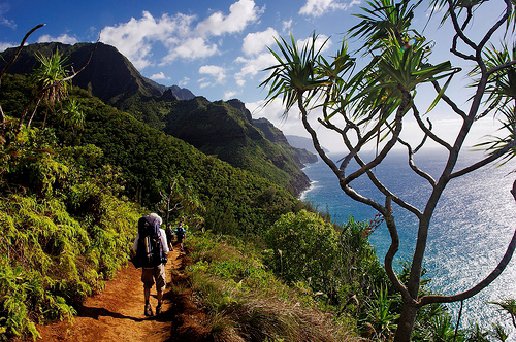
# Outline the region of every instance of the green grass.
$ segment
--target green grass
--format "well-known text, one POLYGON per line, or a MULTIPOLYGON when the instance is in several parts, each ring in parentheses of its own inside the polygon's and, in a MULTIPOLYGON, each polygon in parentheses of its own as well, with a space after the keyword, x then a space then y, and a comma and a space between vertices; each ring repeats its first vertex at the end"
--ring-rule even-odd
POLYGON ((217 236, 211 233, 197 233, 189 238, 188 245, 192 251, 191 256, 193 264, 187 268, 195 294, 204 306, 211 318, 211 328, 217 341, 347 341, 358 340, 353 331, 354 323, 343 319, 337 320, 334 315, 320 311, 312 292, 301 283, 296 286, 288 286, 263 265, 261 251, 255 244, 230 237, 217 236))

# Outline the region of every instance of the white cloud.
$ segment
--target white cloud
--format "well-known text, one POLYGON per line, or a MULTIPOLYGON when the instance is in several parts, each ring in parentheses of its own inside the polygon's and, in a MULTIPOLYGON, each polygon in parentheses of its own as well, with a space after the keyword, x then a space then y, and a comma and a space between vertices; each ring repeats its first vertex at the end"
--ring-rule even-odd
POLYGON ((198 70, 199 74, 203 74, 211 76, 215 79, 217 83, 221 83, 225 80, 226 76, 226 74, 225 69, 219 66, 211 65, 203 65, 198 70))
MULTIPOLYGON (((235 73, 235 80, 238 85, 241 86, 245 85, 247 79, 252 78, 262 71, 266 68, 276 64, 278 62, 273 55, 269 53, 265 53, 251 58, 238 57, 235 61, 237 63, 243 64, 239 72, 235 73)), ((264 72, 264 77, 266 76, 264 72)))
POLYGON ((193 38, 184 39, 181 44, 174 46, 170 47, 169 53, 163 60, 162 64, 167 64, 177 59, 197 59, 209 57, 213 56, 219 53, 219 50, 217 44, 208 44, 204 38, 200 37, 193 38))
MULTIPOLYGON (((317 36, 315 43, 315 51, 320 51, 322 53, 331 47, 331 41, 328 36, 322 34, 317 36)), ((298 49, 302 49, 305 45, 310 44, 311 44, 313 39, 312 37, 307 37, 309 38, 302 39, 298 39, 296 42, 298 49)))
MULTIPOLYGON (((277 64, 278 63, 275 57, 267 51, 256 55, 254 53, 257 51, 265 51, 265 44, 257 43, 247 45, 247 50, 243 48, 243 50, 248 52, 249 56, 244 57, 242 56, 236 58, 235 62, 242 65, 239 71, 235 75, 235 82, 240 86, 244 86, 248 80, 253 78, 267 68, 277 64)), ((331 42, 329 39, 324 46, 322 44, 329 38, 323 34, 317 37, 315 44, 317 50, 318 49, 322 48, 321 52, 323 52, 331 46, 331 42)), ((312 38, 311 37, 304 39, 296 41, 298 48, 302 48, 304 44, 307 44, 312 38)), ((267 37, 272 37, 268 35, 262 35, 264 36, 259 38, 263 40, 267 37)), ((263 79, 267 76, 264 72, 263 74, 263 79)), ((265 31, 257 34, 261 34, 268 31, 265 31)), ((273 44, 272 49, 276 48, 273 44)), ((246 46, 244 40, 244 46, 246 46)))
POLYGON ((4 17, 4 14, 9 11, 9 5, 6 3, 0 3, 0 26, 4 26, 14 30, 15 29, 17 28, 17 24, 15 22, 4 17))
POLYGON ((76 38, 65 33, 58 36, 53 36, 46 34, 39 37, 37 41, 38 43, 47 42, 60 42, 66 44, 72 44, 72 45, 78 42, 77 38, 76 38))
POLYGON ((205 78, 200 78, 198 81, 200 90, 201 89, 204 89, 208 87, 213 85, 213 83, 205 78))
POLYGON ((172 15, 164 13, 159 17, 155 17, 148 11, 142 11, 142 17, 138 19, 132 18, 127 22, 105 27, 100 31, 100 40, 105 43, 116 46, 122 54, 126 57, 140 70, 148 66, 156 64, 163 65, 169 64, 177 59, 190 60, 200 59, 220 54, 219 47, 223 41, 211 42, 210 38, 227 33, 234 33, 243 31, 248 25, 258 20, 262 10, 256 6, 254 0, 238 0, 229 7, 229 13, 225 14, 219 11, 212 14, 200 23, 197 16, 180 13, 172 15), (153 55, 156 44, 161 44, 165 49, 164 56, 157 62, 153 55))
POLYGON ((223 96, 223 100, 225 101, 235 98, 235 95, 237 95, 237 92, 233 91, 226 91, 223 96))
POLYGON ((197 31, 201 36, 219 36, 226 33, 232 33, 241 32, 250 24, 256 21, 263 10, 262 10, 256 6, 254 0, 239 0, 232 4, 229 9, 229 14, 226 15, 219 11, 212 14, 205 20, 198 24, 197 31))
POLYGON ((8 42, 0 42, 0 52, 6 51, 4 50, 8 48, 11 47, 18 46, 17 44, 8 42))
POLYGON ((6 19, 7 18, 1 17, 0 18, 0 24, 1 26, 5 26, 12 29, 16 29, 17 27, 17 26, 14 21, 6 19))
POLYGON ((152 56, 152 49, 153 43, 157 41, 166 42, 169 36, 176 34, 178 35, 188 31, 191 23, 194 19, 194 16, 181 14, 170 16, 166 13, 156 20, 149 11, 143 11, 141 20, 132 18, 126 23, 120 24, 116 26, 109 26, 102 29, 100 33, 100 40, 105 43, 116 46, 122 54, 128 58, 138 69, 142 69, 152 64, 150 60, 152 56))
POLYGON ((190 80, 190 78, 185 76, 186 77, 182 77, 184 78, 180 80, 178 85, 181 87, 183 87, 189 84, 190 80))
POLYGON ((159 72, 157 73, 156 73, 150 76, 151 79, 156 80, 161 80, 168 79, 168 78, 163 72, 159 72))
POLYGON ((284 21, 282 24, 282 28, 283 32, 290 33, 293 25, 293 20, 291 19, 287 21, 284 21))
POLYGON ((345 10, 361 2, 358 0, 352 0, 348 3, 345 3, 333 0, 307 0, 305 4, 299 9, 298 13, 300 14, 309 15, 315 17, 320 16, 325 13, 330 11, 337 10, 345 10))
POLYGON ((278 38, 279 36, 278 32, 274 28, 269 27, 264 31, 260 32, 250 33, 244 38, 243 46, 242 49, 245 55, 250 56, 257 55, 265 51, 266 51, 267 46, 270 46, 275 43, 274 37, 278 38))

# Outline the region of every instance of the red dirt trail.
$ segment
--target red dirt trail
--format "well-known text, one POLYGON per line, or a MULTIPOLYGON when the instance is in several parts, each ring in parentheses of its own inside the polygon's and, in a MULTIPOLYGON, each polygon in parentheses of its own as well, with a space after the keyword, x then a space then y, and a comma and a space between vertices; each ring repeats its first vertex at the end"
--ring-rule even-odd
MULTIPOLYGON (((143 315, 143 288, 140 279, 141 271, 130 265, 119 271, 115 278, 107 282, 105 288, 102 293, 87 299, 72 322, 64 321, 38 327, 42 341, 68 341, 79 342, 102 341, 141 341, 150 342, 173 341, 213 341, 210 331, 206 327, 206 316, 195 304, 189 282, 183 272, 186 262, 186 256, 180 253, 178 245, 169 254, 166 266, 167 288, 164 295, 163 310, 160 316, 147 317, 143 315), (172 291, 175 286, 177 290, 172 291)), ((155 285, 151 293, 151 304, 154 311, 157 304, 155 285)))

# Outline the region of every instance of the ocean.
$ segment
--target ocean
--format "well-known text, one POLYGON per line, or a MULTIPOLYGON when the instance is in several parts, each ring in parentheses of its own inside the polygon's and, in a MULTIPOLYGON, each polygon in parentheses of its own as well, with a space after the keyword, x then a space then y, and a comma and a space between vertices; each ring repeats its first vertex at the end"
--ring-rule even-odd
MULTIPOLYGON (((512 161, 504 166, 491 165, 473 173, 452 180, 445 191, 434 213, 429 233, 424 266, 431 281, 429 285, 434 292, 450 295, 463 291, 473 286, 491 272, 501 259, 516 227, 516 204, 510 192, 515 177, 516 163, 512 161)), ((328 211, 334 223, 345 224, 351 215, 357 220, 368 220, 375 216, 375 210, 346 196, 331 171, 323 162, 307 165, 303 170, 312 180, 312 187, 300 195, 300 199, 311 203, 321 211, 328 211)), ((484 325, 502 319, 509 328, 509 316, 500 313, 496 306, 487 303, 508 298, 516 298, 516 256, 514 256, 504 273, 476 296, 464 302, 461 325, 466 326, 475 320, 484 325)), ((430 185, 412 172, 407 163, 407 154, 397 150, 374 170, 386 185, 400 197, 421 208, 429 197, 430 185)), ((400 246, 394 265, 399 269, 403 261, 410 261, 415 245, 417 230, 417 222, 414 215, 395 205, 393 209, 399 232, 400 246)), ((418 153, 424 157, 415 158, 417 165, 435 177, 442 171, 445 163, 442 152, 433 150, 418 153)), ((370 237, 370 242, 375 248, 382 263, 390 241, 387 229, 383 223, 370 237)), ((364 195, 379 199, 379 192, 364 176, 352 183, 354 189, 364 195)), ((483 155, 477 151, 469 151, 462 154, 456 168, 469 165, 481 159, 483 155)), ((456 319, 459 304, 450 304, 449 308, 456 319)), ((343 158, 345 154, 332 154, 331 159, 336 160, 343 158)))

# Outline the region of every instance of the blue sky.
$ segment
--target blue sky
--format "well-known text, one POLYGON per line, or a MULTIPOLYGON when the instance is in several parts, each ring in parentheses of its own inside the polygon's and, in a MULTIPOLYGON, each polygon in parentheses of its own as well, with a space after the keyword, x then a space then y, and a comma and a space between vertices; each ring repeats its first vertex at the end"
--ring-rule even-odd
POLYGON ((257 89, 262 69, 270 64, 271 56, 265 53, 265 46, 273 44, 272 37, 292 33, 301 39, 309 36, 312 30, 324 35, 331 35, 338 39, 355 20, 351 15, 351 11, 359 1, 350 3, 325 0, 291 1, 265 1, 255 0, 209 1, 158 0, 150 1, 29 1, 17 0, 0 2, 1 47, 12 45, 20 40, 29 28, 38 23, 45 23, 46 27, 37 32, 31 41, 59 40, 63 42, 94 41, 99 37, 102 41, 115 46, 137 67, 142 74, 166 85, 178 84, 212 100, 240 97, 245 101, 255 101, 259 99, 257 89))
MULTIPOLYGON (((0 0, 0 51, 19 42, 27 30, 39 23, 47 24, 32 36, 30 42, 55 41, 70 43, 99 40, 117 47, 135 66, 144 75, 166 85, 177 84, 211 100, 238 98, 246 103, 256 117, 265 116, 287 133, 305 135, 298 122, 297 115, 291 115, 286 122, 280 118, 281 106, 278 102, 263 110, 260 106, 266 94, 258 85, 265 76, 263 69, 275 62, 265 47, 274 45, 273 37, 293 33, 297 40, 307 39, 314 31, 323 39, 329 37, 326 53, 334 51, 344 36, 345 32, 358 21, 351 13, 357 13, 365 1, 351 0, 298 0, 294 1, 246 0, 213 1, 197 0, 154 0, 150 1, 132 0, 48 1, 0 0)), ((440 28, 437 19, 425 29, 425 34, 438 42, 435 49, 436 62, 449 59, 448 53, 451 28, 445 26, 440 28)), ((437 109, 434 122, 442 124, 443 134, 453 134, 458 121, 455 117, 446 117, 447 108, 437 109)), ((493 4, 485 13, 482 20, 477 20, 472 34, 479 32, 488 24, 495 21, 502 9, 493 4)), ((475 140, 494 131, 494 120, 483 125, 479 132, 474 132, 475 140)), ((414 20, 421 29, 427 21, 427 11, 424 7, 414 20)), ((460 85, 454 93, 460 104, 465 103, 468 95, 460 85)), ((333 138, 327 137, 327 144, 333 144, 333 138)), ((426 101, 431 101, 432 94, 428 94, 426 101)))

